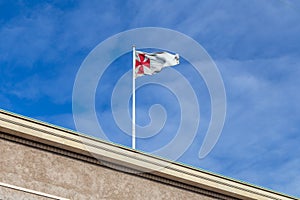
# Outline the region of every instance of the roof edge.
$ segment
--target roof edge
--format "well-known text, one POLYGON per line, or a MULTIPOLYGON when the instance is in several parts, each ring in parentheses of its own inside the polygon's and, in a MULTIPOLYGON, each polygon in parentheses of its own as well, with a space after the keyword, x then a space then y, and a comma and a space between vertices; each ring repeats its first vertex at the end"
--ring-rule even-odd
POLYGON ((101 140, 70 130, 9 112, 0 109, 0 131, 16 136, 66 150, 88 156, 92 156, 100 160, 106 161, 142 172, 148 172, 157 176, 168 179, 180 182, 185 184, 238 198, 270 200, 297 200, 297 198, 239 181, 188 166, 179 163, 175 163, 167 160, 119 145, 111 143, 101 140))

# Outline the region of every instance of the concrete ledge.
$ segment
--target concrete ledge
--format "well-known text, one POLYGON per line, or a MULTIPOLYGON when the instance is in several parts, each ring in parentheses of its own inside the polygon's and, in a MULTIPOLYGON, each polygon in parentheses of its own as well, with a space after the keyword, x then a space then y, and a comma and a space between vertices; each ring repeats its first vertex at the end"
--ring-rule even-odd
POLYGON ((0 187, 1 191, 5 194, 11 193, 12 191, 16 191, 21 193, 17 194, 14 192, 13 192, 16 196, 14 197, 19 199, 23 198, 25 199, 29 198, 32 199, 32 198, 36 199, 40 199, 40 198, 44 199, 55 200, 71 200, 61 197, 37 191, 13 185, 0 182, 0 187), (7 189, 6 190, 6 191, 3 190, 7 189), (26 194, 28 195, 25 195, 26 194), (29 195, 31 196, 28 196, 29 195))
POLYGON ((87 156, 93 156, 101 161, 105 161, 117 165, 126 167, 139 172, 148 172, 159 177, 179 182, 184 184, 237 198, 243 199, 280 200, 291 200, 296 198, 258 187, 231 179, 207 172, 180 164, 172 162, 128 148, 92 138, 78 133, 24 117, 0 110, 0 131, 12 135, 51 146, 87 156))

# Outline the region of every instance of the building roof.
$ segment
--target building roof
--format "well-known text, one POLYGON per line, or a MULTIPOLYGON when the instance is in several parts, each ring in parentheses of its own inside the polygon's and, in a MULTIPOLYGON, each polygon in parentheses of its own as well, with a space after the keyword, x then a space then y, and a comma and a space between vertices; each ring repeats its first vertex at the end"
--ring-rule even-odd
POLYGON ((289 200, 297 198, 259 187, 239 181, 215 174, 161 158, 147 154, 143 152, 90 137, 86 135, 59 127, 18 115, 0 109, 0 132, 29 140, 72 152, 80 155, 91 156, 95 157, 103 163, 109 163, 118 166, 124 170, 128 170, 128 172, 145 172, 163 179, 175 181, 185 185, 203 189, 233 197, 242 199, 289 200))

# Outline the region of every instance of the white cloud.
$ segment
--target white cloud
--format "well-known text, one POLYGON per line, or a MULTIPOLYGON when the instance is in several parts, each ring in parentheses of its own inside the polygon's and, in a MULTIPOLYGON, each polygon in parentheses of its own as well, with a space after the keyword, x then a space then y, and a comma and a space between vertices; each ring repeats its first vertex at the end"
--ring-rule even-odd
MULTIPOLYGON (((300 60, 295 56, 269 59, 244 61, 224 60, 216 62, 223 76, 228 98, 228 104, 227 117, 224 130, 216 147, 210 155, 208 159, 203 160, 203 166, 210 167, 209 169, 232 177, 279 191, 291 194, 298 195, 300 191, 291 188, 300 183, 298 168, 300 164, 295 153, 300 151, 299 143, 300 137, 297 133, 299 129, 299 117, 300 107, 298 103, 300 99, 300 94, 294 91, 298 91, 300 70, 299 69, 300 60)), ((198 166, 202 166, 200 162, 198 166)))

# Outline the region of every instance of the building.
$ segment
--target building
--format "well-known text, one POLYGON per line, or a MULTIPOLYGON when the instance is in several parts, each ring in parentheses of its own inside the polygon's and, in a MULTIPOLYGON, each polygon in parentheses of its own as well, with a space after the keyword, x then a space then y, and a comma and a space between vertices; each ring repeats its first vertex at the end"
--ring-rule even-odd
POLYGON ((296 198, 234 180, 169 161, 131 149, 92 138, 75 132, 0 110, 0 151, 1 155, 0 176, 0 200, 23 199, 29 200, 68 199, 154 199, 198 199, 202 200, 225 199, 231 200, 236 199, 288 200, 296 199, 296 198))

